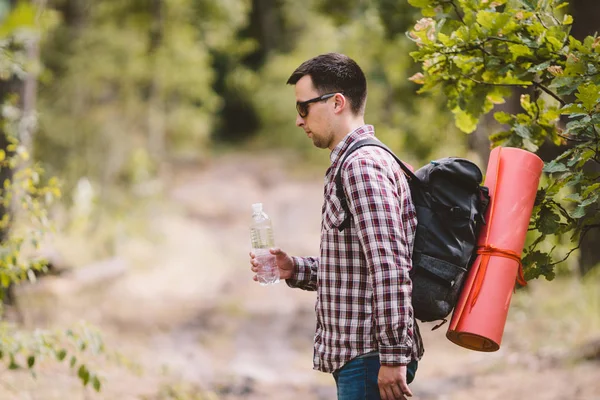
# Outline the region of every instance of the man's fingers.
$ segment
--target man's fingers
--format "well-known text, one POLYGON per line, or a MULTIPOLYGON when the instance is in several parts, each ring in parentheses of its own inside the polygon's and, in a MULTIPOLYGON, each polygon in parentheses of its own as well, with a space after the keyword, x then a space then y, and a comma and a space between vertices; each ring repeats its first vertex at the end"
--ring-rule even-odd
POLYGON ((379 386, 380 390, 381 399, 384 400, 395 400, 395 397, 393 392, 390 386, 388 385, 384 385, 386 386, 379 386))
POLYGON ((392 398, 397 399, 404 399, 403 393, 400 388, 400 386, 396 384, 391 384, 390 387, 394 397, 392 398))
POLYGON ((258 270, 259 265, 255 259, 251 259, 250 262, 251 266, 251 270, 254 272, 257 272, 258 270))
POLYGON ((398 385, 404 395, 408 397, 412 397, 412 393, 405 379, 402 379, 401 382, 398 383, 398 385))

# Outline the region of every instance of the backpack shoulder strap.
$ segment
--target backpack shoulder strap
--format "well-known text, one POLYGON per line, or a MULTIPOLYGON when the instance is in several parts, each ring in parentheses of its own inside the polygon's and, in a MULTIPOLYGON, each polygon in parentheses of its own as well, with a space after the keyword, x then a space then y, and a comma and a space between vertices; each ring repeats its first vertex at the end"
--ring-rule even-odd
POLYGON ((345 152, 341 161, 335 177, 336 195, 340 201, 342 207, 346 214, 344 221, 338 226, 338 230, 342 231, 349 225, 351 217, 343 185, 342 176, 342 171, 347 158, 355 151, 364 146, 373 146, 381 148, 388 152, 397 162, 407 177, 410 184, 419 182, 419 180, 409 168, 385 145, 381 142, 372 138, 369 138, 360 140, 352 144, 345 152))

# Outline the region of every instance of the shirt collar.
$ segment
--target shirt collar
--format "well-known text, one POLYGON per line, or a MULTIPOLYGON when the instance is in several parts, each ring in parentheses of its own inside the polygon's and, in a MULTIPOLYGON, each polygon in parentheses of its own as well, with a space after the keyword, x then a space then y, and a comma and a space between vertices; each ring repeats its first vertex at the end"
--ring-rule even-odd
POLYGON ((357 141, 370 136, 374 136, 374 127, 371 125, 364 125, 347 134, 336 146, 332 151, 330 155, 331 164, 333 165, 352 144, 357 141))

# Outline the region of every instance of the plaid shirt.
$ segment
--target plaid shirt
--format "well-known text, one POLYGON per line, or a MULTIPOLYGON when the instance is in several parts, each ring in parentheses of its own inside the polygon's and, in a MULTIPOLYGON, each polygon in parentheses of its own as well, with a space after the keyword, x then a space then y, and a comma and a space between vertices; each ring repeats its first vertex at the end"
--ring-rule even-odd
POLYGON ((391 155, 384 150, 371 146, 362 147, 347 158, 342 170, 342 180, 353 222, 341 233, 337 228, 346 216, 336 195, 335 176, 344 153, 353 142, 375 135, 373 126, 365 125, 347 135, 331 153, 331 165, 325 176, 324 201, 322 213, 320 257, 293 257, 297 273, 286 283, 292 287, 317 291, 316 312, 317 325, 314 341, 314 368, 324 372, 333 372, 355 357, 373 351, 379 351, 381 363, 390 366, 407 364, 413 359, 420 359, 423 353, 422 342, 413 315, 411 300, 412 285, 409 275, 416 224, 416 215, 407 181, 402 171, 391 155))

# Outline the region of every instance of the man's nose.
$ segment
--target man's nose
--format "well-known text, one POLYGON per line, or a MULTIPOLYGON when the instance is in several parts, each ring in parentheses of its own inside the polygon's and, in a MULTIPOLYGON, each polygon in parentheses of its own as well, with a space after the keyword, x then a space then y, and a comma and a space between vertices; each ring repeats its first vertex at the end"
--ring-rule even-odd
POLYGON ((301 127, 304 125, 304 119, 298 114, 297 113, 296 122, 296 126, 301 127))

